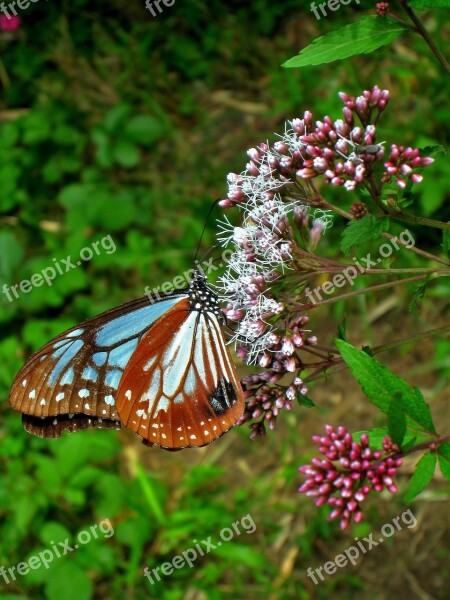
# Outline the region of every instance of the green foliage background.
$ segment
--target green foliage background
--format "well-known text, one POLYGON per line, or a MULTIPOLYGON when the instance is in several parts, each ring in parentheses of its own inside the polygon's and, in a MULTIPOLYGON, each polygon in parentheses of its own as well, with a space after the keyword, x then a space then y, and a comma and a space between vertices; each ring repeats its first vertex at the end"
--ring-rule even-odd
MULTIPOLYGON (((128 432, 88 431, 52 442, 25 435, 18 417, 7 408, 7 396, 13 377, 28 355, 60 331, 108 308, 142 294, 145 285, 156 286, 189 269, 211 202, 225 193, 225 174, 245 169, 246 150, 281 128, 283 121, 311 109, 317 117, 339 114, 338 90, 355 94, 375 84, 392 90, 392 102, 382 122, 383 137, 409 145, 446 144, 449 88, 427 48, 414 36, 362 57, 303 70, 283 70, 280 65, 315 38, 357 18, 364 7, 351 4, 318 22, 301 2, 179 0, 154 19, 141 2, 72 0, 50 3, 40 1, 23 12, 20 32, 0 37, 0 284, 14 285, 69 255, 77 257, 81 249, 111 234, 118 251, 101 255, 56 279, 51 287, 40 286, 10 302, 0 293, 0 566, 10 567, 49 547, 50 542, 70 538, 106 517, 115 525, 113 538, 95 540, 49 566, 32 572, 3 587, 2 599, 156 598, 166 600, 186 598, 275 598, 342 597, 364 588, 364 581, 353 572, 331 579, 315 591, 305 576, 306 566, 317 563, 314 540, 339 536, 336 526, 323 522, 323 513, 310 511, 307 521, 296 521, 309 502, 296 494, 298 465, 307 458, 310 432, 301 428, 301 415, 289 416, 276 437, 272 432, 264 444, 250 444, 246 431, 234 431, 208 449, 174 455, 142 447, 128 432), (212 536, 250 512, 258 528, 253 535, 243 534, 199 561, 193 569, 184 568, 153 587, 143 578, 143 567, 157 567, 199 540, 212 536)), ((418 189, 417 211, 450 220, 445 198, 445 157, 439 157, 418 189)), ((427 17, 427 27, 442 41, 446 33, 438 12, 427 17)), ((214 243, 214 223, 210 222, 202 245, 207 249, 214 243)), ((338 253, 338 236, 324 242, 324 252, 338 253)), ((434 247, 440 242, 431 235, 421 245, 434 247)), ((329 192, 348 206, 352 201, 333 190, 329 192)), ((355 530, 361 535, 372 529, 369 521, 355 530)), ((446 350, 437 347, 436 361, 442 363, 446 350)), ((374 507, 371 523, 381 523, 374 507)))

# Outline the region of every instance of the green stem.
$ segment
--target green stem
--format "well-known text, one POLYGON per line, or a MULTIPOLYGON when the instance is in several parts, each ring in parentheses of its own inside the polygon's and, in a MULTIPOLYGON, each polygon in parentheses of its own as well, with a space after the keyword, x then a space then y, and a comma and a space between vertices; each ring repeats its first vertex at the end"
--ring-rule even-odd
POLYGON ((302 305, 302 310, 311 310, 320 306, 327 304, 336 302, 340 300, 347 299, 359 295, 365 294, 369 292, 375 291, 387 288, 406 283, 410 283, 416 281, 422 281, 426 279, 426 277, 420 276, 415 276, 417 277, 412 277, 389 282, 350 292, 325 300, 321 300, 315 303, 302 305))
POLYGON ((403 212, 399 213, 400 212, 392 211, 389 207, 385 207, 387 208, 386 214, 390 217, 396 220, 404 221, 421 225, 436 228, 443 230, 450 230, 450 223, 446 223, 432 219, 404 213, 403 212))
MULTIPOLYGON (((373 355, 393 349, 408 343, 419 341, 433 337, 442 335, 450 332, 450 325, 438 328, 437 328, 405 338, 401 338, 389 344, 384 344, 371 349, 373 355)), ((330 359, 329 363, 329 367, 323 366, 315 372, 303 379, 305 383, 324 378, 337 373, 348 368, 347 364, 342 361, 344 360, 340 357, 335 359, 330 359), (326 370, 330 367, 333 367, 336 366, 336 368, 332 370, 326 370)))
POLYGON ((400 0, 403 8, 411 20, 414 24, 417 32, 422 37, 433 53, 448 75, 450 75, 450 66, 446 59, 437 47, 431 37, 423 26, 421 22, 413 11, 408 4, 408 0, 400 0))
POLYGON ((450 441, 450 435, 446 435, 448 436, 437 437, 428 441, 420 443, 412 447, 406 451, 400 451, 391 456, 395 459, 402 458, 412 453, 424 450, 428 450, 431 445, 441 444, 445 442, 450 441))
POLYGON ((427 252, 416 247, 401 241, 398 237, 385 232, 386 233, 382 233, 382 236, 390 240, 394 239, 407 250, 410 250, 421 256, 433 261, 438 262, 447 266, 450 266, 450 261, 427 252))
MULTIPOLYGON (((439 257, 415 247, 402 242, 397 238, 399 243, 405 247, 405 249, 434 261, 438 262, 447 266, 450 266, 450 261, 439 257)), ((324 207, 337 213, 349 220, 355 220, 352 214, 332 204, 323 198, 322 201, 321 207, 324 207)), ((427 220, 430 223, 435 222, 437 228, 450 230, 450 223, 444 223, 439 221, 427 220)), ((382 233, 382 236, 388 239, 394 239, 397 237, 387 233, 382 233)), ((388 216, 392 216, 392 218, 396 218, 396 213, 392 214, 389 212, 388 216)))

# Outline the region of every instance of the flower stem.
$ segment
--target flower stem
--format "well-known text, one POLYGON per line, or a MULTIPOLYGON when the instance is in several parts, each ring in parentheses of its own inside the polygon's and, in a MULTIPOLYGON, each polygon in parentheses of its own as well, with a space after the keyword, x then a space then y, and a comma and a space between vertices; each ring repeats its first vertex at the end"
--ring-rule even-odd
MULTIPOLYGON (((414 246, 408 245, 397 238, 397 241, 408 250, 422 256, 450 267, 450 261, 424 251, 414 246)), ((349 220, 355 220, 354 216, 350 213, 330 203, 321 196, 321 207, 323 207, 333 211, 349 220)), ((427 225, 439 228, 445 230, 450 230, 450 223, 445 223, 428 219, 425 219, 427 225)), ((411 217, 412 222, 415 222, 425 224, 422 217, 414 217, 408 214, 408 218, 411 217)), ((391 240, 397 237, 387 233, 382 233, 381 235, 386 238, 391 240)), ((389 209, 387 216, 394 218, 402 218, 396 213, 391 213, 389 209)))
POLYGON ((433 445, 440 444, 445 442, 450 441, 450 435, 438 437, 425 442, 420 443, 412 447, 406 451, 400 451, 391 456, 395 459, 399 458, 403 458, 403 457, 416 452, 428 449, 433 445))

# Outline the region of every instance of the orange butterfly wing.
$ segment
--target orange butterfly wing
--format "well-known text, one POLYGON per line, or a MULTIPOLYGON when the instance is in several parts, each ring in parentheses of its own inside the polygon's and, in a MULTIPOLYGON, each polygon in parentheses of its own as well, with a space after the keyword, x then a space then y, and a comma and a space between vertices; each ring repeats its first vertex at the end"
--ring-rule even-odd
POLYGON ((149 333, 142 338, 134 352, 125 370, 117 392, 117 407, 120 418, 126 427, 137 433, 150 443, 169 449, 206 446, 232 428, 242 415, 245 403, 241 386, 215 312, 202 310, 192 310, 189 299, 183 298, 156 322, 149 333))

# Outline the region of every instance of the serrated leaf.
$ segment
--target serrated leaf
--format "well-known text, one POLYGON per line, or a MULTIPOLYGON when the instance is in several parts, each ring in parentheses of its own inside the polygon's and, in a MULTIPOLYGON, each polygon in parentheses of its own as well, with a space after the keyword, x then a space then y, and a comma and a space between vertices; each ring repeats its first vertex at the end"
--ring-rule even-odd
POLYGON ((410 0, 409 5, 413 8, 419 9, 436 8, 450 8, 450 0, 410 0))
POLYGON ((348 343, 341 340, 336 340, 336 344, 343 358, 360 384, 362 389, 369 399, 383 412, 387 413, 392 399, 401 394, 404 404, 405 412, 409 419, 422 429, 436 433, 432 420, 430 410, 421 393, 417 388, 412 389, 403 379, 378 362, 363 351, 359 351, 348 343))
POLYGON ((439 465, 442 473, 445 478, 450 481, 450 442, 445 442, 440 444, 437 451, 438 453, 439 465))
POLYGON ((405 436, 407 424, 403 399, 401 394, 395 394, 391 400, 387 411, 389 435, 394 443, 401 446, 405 436))
POLYGON ((350 221, 347 225, 342 234, 341 247, 342 252, 347 255, 352 247, 361 244, 370 240, 374 240, 378 239, 382 233, 388 230, 389 223, 386 218, 378 219, 372 215, 367 215, 361 219, 350 221))
POLYGON ((433 158, 441 154, 446 154, 446 150, 445 147, 439 144, 435 144, 437 145, 430 146, 426 146, 422 148, 419 148, 420 154, 421 157, 428 156, 433 158))
POLYGON ((407 503, 410 503, 418 494, 424 490, 432 478, 435 470, 437 459, 435 452, 428 452, 423 455, 416 465, 416 469, 409 483, 405 498, 407 503))
POLYGON ((355 22, 318 38, 310 45, 305 48, 296 56, 285 62, 282 67, 291 68, 327 63, 357 55, 370 53, 382 46, 388 44, 409 29, 392 18, 376 16, 366 16, 355 22))
POLYGON ((426 279, 418 284, 415 288, 412 298, 408 306, 408 311, 416 315, 418 311, 417 308, 417 304, 418 300, 424 297, 427 286, 431 275, 428 275, 426 279))

